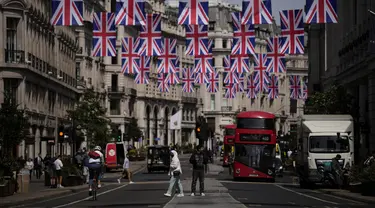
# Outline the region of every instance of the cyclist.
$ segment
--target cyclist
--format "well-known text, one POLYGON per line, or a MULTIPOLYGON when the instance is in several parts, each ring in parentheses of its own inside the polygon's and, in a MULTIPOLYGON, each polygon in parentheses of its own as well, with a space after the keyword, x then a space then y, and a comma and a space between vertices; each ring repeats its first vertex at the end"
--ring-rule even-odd
POLYGON ((95 173, 96 171, 97 178, 96 178, 98 186, 99 189, 101 186, 100 180, 102 173, 102 169, 104 162, 104 157, 102 153, 101 152, 101 148, 100 146, 96 146, 93 151, 90 151, 88 155, 89 157, 88 163, 87 166, 89 169, 89 191, 92 191, 92 186, 95 173))

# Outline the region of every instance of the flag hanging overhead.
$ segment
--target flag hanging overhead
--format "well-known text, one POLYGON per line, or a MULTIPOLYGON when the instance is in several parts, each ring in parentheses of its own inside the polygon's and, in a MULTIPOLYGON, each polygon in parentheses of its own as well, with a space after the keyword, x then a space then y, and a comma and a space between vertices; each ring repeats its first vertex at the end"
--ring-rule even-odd
POLYGON ((245 54, 240 54, 242 55, 231 55, 230 57, 230 61, 231 65, 230 66, 230 71, 239 73, 240 74, 245 73, 249 73, 251 69, 251 64, 249 55, 245 54))
POLYGON ((228 71, 224 72, 224 83, 227 85, 239 83, 240 79, 239 81, 238 73, 236 72, 231 71, 228 71))
POLYGON ((140 33, 139 36, 141 47, 138 53, 142 56, 158 56, 162 55, 164 51, 163 50, 162 44, 163 40, 161 29, 161 15, 159 14, 147 14, 146 23, 146 25, 142 25, 140 29, 140 33))
POLYGON ((279 95, 279 83, 278 76, 274 75, 271 75, 270 78, 270 82, 268 88, 268 98, 271 99, 277 99, 279 95))
POLYGON ((338 23, 337 6, 337 0, 306 0, 306 4, 305 9, 306 13, 305 18, 305 22, 306 24, 323 23, 338 23))
POLYGON ((236 94, 236 92, 235 88, 233 84, 228 84, 230 85, 226 85, 225 88, 225 93, 224 97, 228 99, 232 99, 235 98, 236 94))
POLYGON ((273 36, 275 37, 269 37, 267 40, 267 72, 272 73, 284 73, 286 70, 286 65, 285 67, 286 62, 285 55, 280 52, 280 40, 278 36, 273 36))
POLYGON ((236 92, 244 92, 245 90, 244 83, 245 75, 243 72, 242 74, 238 74, 238 83, 233 84, 236 92))
POLYGON ((121 53, 122 69, 122 73, 129 74, 139 73, 140 69, 139 66, 139 56, 137 50, 138 47, 139 49, 139 41, 136 39, 132 37, 124 37, 121 41, 121 46, 122 50, 121 53))
POLYGON ((304 37, 305 35, 303 19, 303 10, 287 10, 280 12, 281 32, 280 41, 281 49, 281 53, 286 54, 304 54, 304 37))
POLYGON ((182 110, 179 110, 179 111, 170 117, 170 126, 169 126, 171 130, 176 130, 181 129, 182 115, 182 110))
POLYGON ((306 100, 307 100, 308 96, 308 84, 307 86, 308 82, 308 78, 306 77, 305 77, 303 82, 302 84, 302 88, 300 93, 299 94, 301 99, 306 100))
POLYGON ((213 40, 209 40, 208 43, 208 54, 206 55, 196 55, 194 58, 195 65, 194 68, 194 73, 202 73, 206 74, 207 73, 211 73, 215 71, 214 67, 212 66, 214 65, 213 60, 212 52, 213 44, 213 40))
POLYGON ((208 55, 209 53, 208 42, 209 44, 208 33, 208 26, 206 25, 186 25, 186 48, 185 55, 195 56, 200 55, 208 55))
POLYGON ((214 93, 218 92, 219 86, 219 73, 217 72, 212 72, 207 74, 208 76, 208 83, 206 85, 207 91, 210 93, 214 93))
POLYGON ((183 68, 182 73, 182 82, 183 86, 182 88, 183 92, 187 92, 189 93, 194 92, 194 77, 193 68, 183 68))
POLYGON ((84 25, 83 12, 84 7, 83 4, 83 0, 52 0, 52 16, 50 22, 52 25, 67 26, 80 26, 84 25))
POLYGON ((160 91, 161 92, 169 92, 169 85, 167 79, 167 74, 165 73, 158 73, 158 88, 160 91))
POLYGON ((242 14, 243 14, 241 23, 245 25, 249 24, 253 25, 266 24, 271 24, 273 23, 272 10, 271 0, 243 0, 242 7, 242 14))
POLYGON ((266 62, 266 54, 256 54, 258 55, 254 56, 255 60, 254 73, 254 81, 256 86, 256 90, 261 93, 265 91, 268 91, 268 85, 270 80, 269 79, 269 75, 267 71, 265 70, 267 69, 266 62))
POLYGON ((93 20, 93 52, 92 56, 116 56, 116 40, 117 36, 115 24, 114 23, 115 17, 113 13, 101 12, 97 13, 94 13, 93 20))
POLYGON ((233 43, 232 45, 231 54, 236 55, 251 54, 255 54, 255 30, 254 25, 250 24, 246 25, 242 25, 241 22, 241 12, 236 12, 231 14, 232 18, 233 32, 233 43))
POLYGON ((231 70, 230 59, 230 55, 224 55, 223 60, 223 65, 224 71, 229 71, 231 70))
POLYGON ((247 76, 247 92, 246 94, 247 98, 253 99, 257 98, 258 91, 256 90, 256 86, 254 81, 254 77, 252 73, 251 75, 247 76))
POLYGON ((144 0, 116 0, 116 19, 115 21, 116 25, 145 25, 146 23, 146 19, 145 4, 144 0))
POLYGON ((301 80, 299 76, 297 75, 290 75, 289 78, 290 94, 290 98, 296 100, 300 97, 299 92, 300 94, 301 86, 301 80))
POLYGON ((163 53, 158 57, 158 64, 157 73, 176 73, 177 71, 176 65, 177 53, 176 47, 177 41, 176 39, 166 38, 162 41, 162 49, 163 53))
POLYGON ((208 79, 207 73, 194 73, 195 75, 194 74, 195 78, 194 83, 199 84, 205 84, 209 82, 208 79))
POLYGON ((168 73, 167 77, 167 81, 169 85, 174 85, 180 83, 179 72, 175 72, 177 73, 168 73))
POLYGON ((140 56, 137 62, 139 65, 139 72, 137 73, 136 74, 135 80, 136 84, 149 84, 150 65, 151 59, 152 58, 145 56, 140 56))
POLYGON ((179 0, 179 5, 178 24, 183 25, 208 25, 209 21, 208 10, 209 12, 209 1, 207 0, 179 0))

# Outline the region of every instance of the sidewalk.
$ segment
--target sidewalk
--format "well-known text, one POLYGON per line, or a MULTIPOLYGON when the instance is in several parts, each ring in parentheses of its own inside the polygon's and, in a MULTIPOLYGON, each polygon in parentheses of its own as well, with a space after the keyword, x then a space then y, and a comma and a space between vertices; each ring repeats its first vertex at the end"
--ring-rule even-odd
MULTIPOLYGON (((15 193, 14 195, 6 197, 0 197, 0 207, 13 206, 19 204, 46 198, 51 198, 63 195, 67 195, 72 193, 79 192, 88 188, 87 184, 82 185, 78 186, 59 188, 49 188, 44 185, 44 176, 42 176, 42 179, 36 179, 33 177, 30 183, 28 193, 15 193)), ((139 161, 131 163, 132 167, 131 168, 134 174, 142 170, 146 163, 145 161, 139 161)), ((106 186, 105 182, 103 182, 103 186, 106 186)), ((106 178, 108 177, 103 177, 106 178)))
POLYGON ((333 189, 319 189, 320 192, 327 194, 352 200, 357 201, 363 202, 369 204, 375 205, 375 197, 371 196, 363 196, 359 193, 354 193, 347 190, 333 189))

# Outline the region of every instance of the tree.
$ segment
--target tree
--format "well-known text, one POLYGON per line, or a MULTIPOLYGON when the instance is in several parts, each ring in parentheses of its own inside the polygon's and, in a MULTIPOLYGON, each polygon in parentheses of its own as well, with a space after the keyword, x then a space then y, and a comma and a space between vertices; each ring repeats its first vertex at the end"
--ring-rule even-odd
POLYGON ((87 90, 83 95, 82 100, 78 102, 77 106, 74 110, 68 111, 69 117, 73 119, 76 125, 80 127, 86 136, 89 147, 92 147, 97 145, 103 147, 110 141, 109 128, 111 123, 109 119, 105 115, 107 110, 101 105, 102 101, 99 95, 98 95, 92 90, 87 90))
POLYGON ((9 93, 5 93, 4 103, 2 103, 0 110, 0 146, 2 150, 1 153, 2 158, 6 156, 7 157, 13 157, 13 148, 20 144, 20 143, 25 137, 27 133, 27 128, 29 127, 28 118, 27 118, 24 110, 18 108, 19 106, 15 101, 10 95, 9 93))
POLYGON ((305 110, 305 114, 354 114, 354 109, 352 104, 353 96, 347 93, 346 88, 340 85, 334 84, 325 91, 323 92, 317 92, 311 95, 306 102, 305 110))
POLYGON ((130 141, 128 140, 133 139, 133 141, 137 140, 143 136, 143 134, 139 127, 138 126, 137 119, 133 117, 132 117, 126 131, 127 133, 127 141, 130 141))

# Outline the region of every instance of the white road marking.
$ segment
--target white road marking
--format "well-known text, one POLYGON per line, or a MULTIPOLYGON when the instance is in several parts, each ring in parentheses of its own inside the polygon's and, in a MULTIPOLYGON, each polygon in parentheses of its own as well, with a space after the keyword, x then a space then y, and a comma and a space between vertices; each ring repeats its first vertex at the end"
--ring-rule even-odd
POLYGON ((257 204, 248 204, 249 207, 261 207, 263 205, 257 204))
POLYGON ((276 186, 287 191, 297 194, 301 196, 302 196, 313 199, 319 201, 331 204, 338 205, 338 203, 333 202, 325 200, 315 197, 305 194, 295 191, 291 189, 286 188, 277 184, 273 184, 276 186))
POLYGON ((164 207, 165 208, 169 206, 169 204, 173 203, 172 202, 176 197, 176 195, 174 195, 171 199, 171 200, 166 203, 164 207))
POLYGON ((236 202, 241 205, 245 208, 247 208, 247 206, 243 204, 234 198, 232 195, 228 194, 228 196, 234 200, 236 202))
POLYGON ((290 204, 295 205, 297 203, 291 202, 287 202, 290 204))
POLYGON ((218 181, 221 183, 228 183, 243 184, 255 184, 270 185, 282 185, 297 186, 296 184, 290 183, 279 183, 263 182, 254 182, 238 181, 231 181, 227 180, 229 181, 218 181))
POLYGON ((357 201, 356 201, 349 199, 333 195, 328 194, 313 190, 311 190, 312 192, 325 195, 329 197, 335 198, 341 200, 343 200, 354 203, 356 205, 365 205, 364 203, 357 201))
POLYGON ((154 208, 158 207, 161 207, 161 205, 149 205, 147 206, 151 208, 156 207, 154 208))

